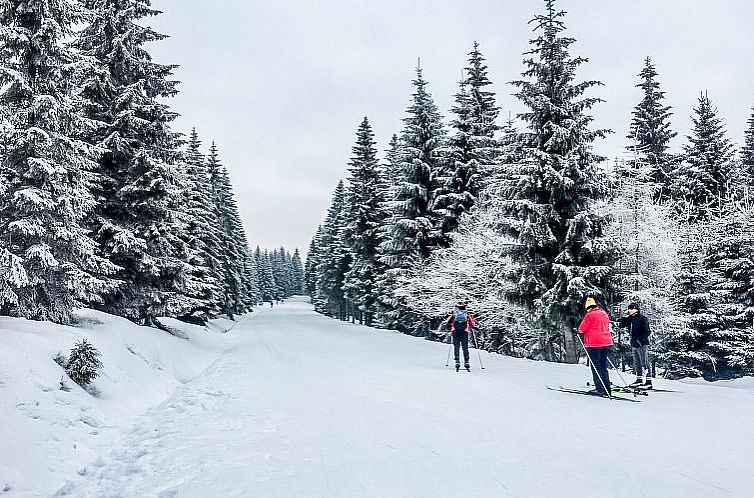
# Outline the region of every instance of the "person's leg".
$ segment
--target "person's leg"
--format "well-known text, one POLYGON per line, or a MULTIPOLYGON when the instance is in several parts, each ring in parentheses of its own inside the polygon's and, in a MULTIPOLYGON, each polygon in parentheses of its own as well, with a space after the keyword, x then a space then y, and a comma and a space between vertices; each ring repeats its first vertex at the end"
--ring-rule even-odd
POLYGON ((599 348, 588 347, 587 349, 589 360, 591 364, 591 369, 593 377, 593 383, 597 391, 604 394, 604 389, 600 380, 598 370, 598 366, 599 356, 598 352, 599 348))
POLYGON ((465 364, 466 365, 470 364, 469 363, 469 334, 465 332, 462 332, 462 343, 463 353, 465 364))
POLYGON ((648 346, 644 344, 639 350, 639 355, 642 367, 644 374, 643 382, 644 386, 651 386, 652 384, 650 377, 650 368, 648 358, 648 346))
POLYGON ((600 348, 600 375, 605 387, 607 394, 611 394, 611 385, 607 366, 608 360, 609 347, 600 348))
POLYGON ((460 344, 461 340, 457 331, 454 331, 452 334, 454 350, 454 358, 456 363, 459 363, 459 352, 460 344))
POLYGON ((641 348, 633 346, 632 345, 633 368, 634 372, 638 380, 642 375, 642 371, 643 365, 640 353, 641 348))

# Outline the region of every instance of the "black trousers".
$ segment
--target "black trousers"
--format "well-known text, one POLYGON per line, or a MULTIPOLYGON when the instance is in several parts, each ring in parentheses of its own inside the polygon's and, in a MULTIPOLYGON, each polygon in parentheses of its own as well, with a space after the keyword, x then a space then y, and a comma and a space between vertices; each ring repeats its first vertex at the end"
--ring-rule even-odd
POLYGON ((592 364, 592 372, 594 385, 598 392, 605 394, 611 393, 609 376, 607 367, 608 353, 611 347, 607 346, 608 347, 591 347, 587 348, 588 353, 592 364))
POLYGON ((453 331, 454 358, 457 363, 459 360, 459 348, 462 347, 465 364, 469 362, 469 351, 468 347, 469 339, 469 334, 465 331, 453 331))

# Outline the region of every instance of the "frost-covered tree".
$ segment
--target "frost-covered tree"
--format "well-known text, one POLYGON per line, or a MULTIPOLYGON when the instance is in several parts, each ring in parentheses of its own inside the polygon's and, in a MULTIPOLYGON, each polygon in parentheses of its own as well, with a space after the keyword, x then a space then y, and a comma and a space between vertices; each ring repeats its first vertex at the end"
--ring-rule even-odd
POLYGON ((316 291, 317 279, 317 268, 320 261, 320 242, 323 233, 321 224, 319 225, 310 243, 306 259, 304 276, 306 293, 310 298, 314 299, 316 291))
POLYGON ((676 166, 672 174, 672 190, 674 197, 678 202, 679 211, 688 213, 692 222, 709 218, 714 207, 727 197, 737 179, 737 169, 733 161, 733 146, 726 134, 723 122, 706 93, 700 95, 697 106, 694 110, 692 135, 687 137, 689 142, 684 148, 684 160, 676 166))
POLYGON ((640 151, 651 168, 649 180, 660 188, 655 191, 659 199, 665 199, 669 198, 670 175, 673 159, 668 152, 670 140, 677 135, 670 128, 671 107, 664 105, 665 92, 660 90, 660 85, 657 80, 658 72, 648 56, 645 60, 645 66, 638 75, 641 80, 636 86, 643 90, 643 97, 640 103, 634 108, 633 117, 628 135, 629 143, 629 151, 640 151))
POLYGON ((218 211, 212 196, 212 187, 204 156, 200 151, 201 141, 194 127, 190 134, 183 163, 185 167, 184 184, 184 201, 181 212, 181 218, 187 251, 186 258, 186 267, 185 299, 181 299, 181 309, 175 311, 185 313, 199 309, 214 316, 218 313, 221 303, 221 285, 223 273, 218 211))
POLYGON ((343 284, 346 272, 349 270, 352 259, 343 237, 343 231, 345 224, 345 189, 343 181, 340 181, 335 189, 330 207, 325 221, 322 227, 322 235, 319 241, 319 261, 317 269, 317 285, 314 303, 317 310, 328 315, 345 319, 347 315, 345 295, 343 289, 343 284))
POLYGON ((353 148, 349 171, 350 173, 344 208, 346 224, 343 228, 343 238, 353 261, 344 277, 343 286, 346 299, 355 305, 366 325, 371 325, 376 309, 376 285, 384 270, 382 265, 378 260, 378 249, 381 239, 381 229, 387 216, 384 207, 385 193, 376 151, 373 131, 366 116, 356 132, 356 142, 353 148))
POLYGON ((482 196, 479 206, 471 212, 463 215, 458 230, 452 234, 452 245, 433 252, 428 259, 413 267, 400 277, 395 293, 405 300, 406 306, 417 313, 431 319, 430 328, 433 337, 443 337, 447 332, 440 324, 456 302, 464 302, 478 319, 479 329, 476 339, 481 347, 506 354, 518 356, 537 356, 540 350, 538 334, 524 323, 525 308, 510 303, 506 295, 513 290, 514 284, 507 278, 515 269, 515 263, 505 254, 512 241, 495 230, 502 213, 498 204, 485 202, 482 196))
POLYGON ((85 339, 80 339, 71 350, 65 369, 67 375, 80 386, 85 387, 95 380, 99 375, 98 370, 104 367, 100 360, 101 353, 89 342, 85 339))
POLYGON ((296 248, 292 257, 291 261, 293 280, 293 286, 291 294, 294 295, 305 295, 306 293, 304 270, 299 250, 296 248))
POLYGON ((33 319, 70 323, 72 308, 100 301, 101 295, 112 290, 116 285, 109 277, 117 268, 96 254, 96 245, 85 225, 86 218, 97 206, 93 188, 102 180, 96 172, 100 150, 79 138, 80 130, 95 127, 96 123, 80 115, 79 109, 87 103, 77 92, 76 75, 88 66, 87 60, 63 43, 73 35, 73 27, 83 21, 83 12, 77 4, 62 0, 7 0, 0 5, 0 102, 4 134, 0 186, 0 224, 2 259, 2 309, 33 319))
POLYGON ((583 96, 586 90, 601 83, 596 81, 574 82, 576 69, 587 59, 569 56, 568 48, 575 40, 562 34, 565 28, 562 18, 566 12, 556 10, 555 0, 545 0, 546 12, 532 19, 539 36, 530 42, 533 47, 525 60, 524 80, 513 82, 519 89, 516 95, 528 110, 518 116, 529 129, 519 134, 522 159, 516 164, 507 185, 505 216, 513 219, 504 228, 504 233, 516 241, 509 254, 522 269, 515 279, 517 288, 508 295, 511 300, 531 309, 533 318, 546 337, 545 358, 576 361, 578 351, 573 331, 583 313, 584 298, 588 295, 604 296, 613 250, 601 239, 606 218, 594 209, 594 200, 603 197, 605 190, 597 164, 602 158, 592 153, 591 145, 594 140, 605 135, 606 131, 589 129, 592 117, 585 113, 601 99, 583 96))
POLYGON ((439 236, 444 238, 458 227, 459 217, 474 206, 480 191, 483 177, 489 175, 494 169, 498 153, 498 145, 493 135, 499 128, 495 122, 500 110, 495 103, 494 93, 486 89, 491 83, 487 76, 487 67, 484 63, 484 58, 479 50, 479 45, 475 41, 473 50, 469 55, 469 66, 464 69, 465 78, 461 81, 459 93, 455 97, 455 106, 451 109, 455 117, 451 123, 453 133, 448 142, 448 149, 437 175, 437 186, 433 208, 439 218, 439 236))
POLYGON ((238 209, 229 175, 225 166, 221 163, 217 146, 212 142, 207 160, 207 167, 214 206, 219 220, 220 244, 222 253, 221 261, 224 272, 222 276, 222 288, 221 311, 230 317, 247 311, 249 304, 257 299, 251 297, 255 292, 252 276, 248 243, 238 209))
POLYGON ((396 277, 403 273, 414 261, 427 258, 433 250, 448 242, 440 235, 437 215, 432 210, 437 182, 437 176, 440 172, 445 134, 438 109, 427 89, 427 82, 423 78, 421 68, 417 67, 417 78, 412 82, 416 89, 404 120, 404 128, 399 139, 391 181, 391 188, 386 205, 389 213, 384 225, 379 260, 387 268, 379 287, 378 298, 382 310, 394 319, 399 317, 400 303, 393 294, 393 287, 396 277))
POLYGON ((179 153, 176 133, 171 131, 170 124, 176 116, 161 99, 175 95, 177 82, 169 79, 175 66, 155 63, 143 46, 166 37, 139 22, 160 12, 150 8, 150 0, 85 0, 92 13, 89 24, 74 39, 75 48, 96 63, 98 70, 87 72, 81 84, 81 93, 93 103, 84 110, 90 118, 103 124, 88 134, 88 140, 105 149, 98 164, 103 178, 98 193, 102 199, 91 222, 96 238, 105 256, 120 267, 117 278, 123 282, 118 291, 107 296, 103 309, 148 324, 153 323, 156 316, 168 312, 175 295, 185 293, 187 250, 175 212, 182 188, 180 173, 175 165, 179 153))
POLYGON ((383 262, 390 268, 400 268, 410 255, 426 259, 438 242, 432 238, 436 217, 431 208, 434 197, 436 175, 439 173, 441 157, 439 151, 444 144, 445 133, 442 126, 441 117, 433 100, 427 89, 427 82, 423 78, 421 68, 417 67, 417 78, 412 82, 415 88, 411 104, 407 110, 408 116, 403 119, 404 129, 399 140, 398 163, 388 204, 390 216, 386 223, 386 239, 383 245, 383 262))
POLYGON ((748 182, 750 187, 754 187, 754 109, 752 109, 752 114, 748 121, 748 125, 749 125, 744 134, 744 145, 741 151, 741 154, 744 170, 748 177, 748 182))
MULTIPOLYGON (((656 338, 661 334, 667 320, 675 316, 673 301, 673 287, 678 268, 677 261, 679 229, 671 203, 658 200, 661 187, 652 181, 653 167, 642 153, 635 153, 618 163, 616 183, 611 199, 603 206, 610 222, 605 228, 605 238, 619 248, 618 256, 613 265, 613 275, 609 284, 610 310, 613 317, 622 316, 630 302, 639 302, 643 313, 649 318, 656 338)), ((630 361, 630 348, 628 334, 618 328, 618 341, 622 361, 630 361)))
POLYGON ((254 258, 258 271, 258 282, 259 288, 258 292, 261 301, 272 301, 276 299, 276 293, 277 287, 272 269, 272 265, 267 251, 264 252, 257 246, 254 252, 254 258))

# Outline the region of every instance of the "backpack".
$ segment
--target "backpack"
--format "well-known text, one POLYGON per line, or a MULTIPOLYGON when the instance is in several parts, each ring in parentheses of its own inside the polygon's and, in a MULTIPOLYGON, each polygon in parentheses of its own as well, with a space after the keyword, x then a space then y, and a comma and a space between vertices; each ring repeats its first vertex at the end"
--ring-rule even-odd
POLYGON ((455 324, 455 330, 465 330, 467 325, 467 310, 454 309, 453 316, 455 324))

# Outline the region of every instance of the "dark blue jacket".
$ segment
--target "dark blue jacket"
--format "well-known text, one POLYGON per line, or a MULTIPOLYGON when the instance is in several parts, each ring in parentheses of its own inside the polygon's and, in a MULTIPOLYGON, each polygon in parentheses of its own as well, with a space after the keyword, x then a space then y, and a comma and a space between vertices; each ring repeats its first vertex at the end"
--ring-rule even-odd
POLYGON ((643 315, 637 313, 632 316, 626 316, 621 318, 619 324, 620 327, 628 328, 630 333, 632 347, 638 347, 646 345, 649 345, 649 341, 650 331, 648 319, 643 315))

